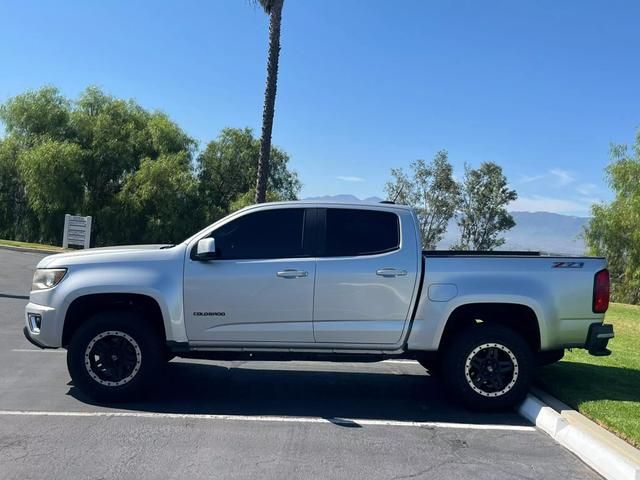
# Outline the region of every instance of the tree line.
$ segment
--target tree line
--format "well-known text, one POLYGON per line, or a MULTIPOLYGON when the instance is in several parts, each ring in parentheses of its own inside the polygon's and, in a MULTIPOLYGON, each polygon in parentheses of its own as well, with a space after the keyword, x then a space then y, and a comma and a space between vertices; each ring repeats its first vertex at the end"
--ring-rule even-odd
MULTIPOLYGON (((6 134, 0 139, 0 238, 60 245, 64 213, 94 216, 92 246, 134 243, 174 243, 232 211, 254 202, 260 142, 249 129, 225 128, 198 153, 196 142, 164 113, 145 109, 134 101, 114 98, 95 87, 88 88, 74 100, 66 98, 56 88, 46 87, 13 97, 0 106, 0 117, 6 134)), ((267 200, 290 200, 296 198, 301 187, 297 174, 288 167, 289 157, 282 149, 272 147, 267 185, 267 200)))
POLYGON ((413 162, 408 173, 401 169, 391 169, 392 178, 385 186, 388 200, 412 206, 417 213, 423 248, 429 250, 435 249, 438 242, 444 237, 450 220, 455 217, 459 232, 458 242, 449 248, 456 250, 492 250, 504 244, 506 240, 500 235, 514 226, 515 222, 506 209, 507 205, 518 197, 516 191, 509 188, 507 180, 500 166, 492 162, 483 162, 477 170, 465 165, 464 178, 459 182, 454 179, 452 166, 448 160, 447 151, 442 150, 428 163, 421 159, 413 162))
MULTIPOLYGON (((0 238, 60 245, 64 213, 94 216, 92 246, 134 243, 174 243, 233 211, 254 202, 261 145, 250 129, 225 128, 198 153, 196 142, 162 112, 146 110, 134 101, 114 98, 95 87, 89 87, 74 100, 64 97, 55 87, 46 87, 13 97, 0 106, 0 118, 6 133, 0 140, 0 238)), ((424 248, 432 249, 445 233, 449 219, 456 214, 461 234, 457 249, 490 250, 505 243, 498 235, 515 224, 504 207, 517 196, 510 190, 500 167, 492 163, 484 163, 477 169, 466 168, 463 182, 454 182, 446 151, 440 151, 430 164, 419 159, 411 165, 411 176, 399 169, 392 169, 392 180, 386 186, 386 191, 396 202, 413 206, 418 214, 424 248)), ((296 173, 288 168, 289 156, 279 148, 271 147, 267 200, 294 200, 302 186, 296 173)))
MULTIPOLYGON (((46 87, 13 97, 0 106, 0 118, 5 132, 0 141, 0 238, 60 245, 64 213, 94 216, 92 246, 134 243, 175 243, 229 213, 254 202, 260 145, 250 128, 225 128, 200 151, 195 141, 164 113, 145 109, 134 101, 114 98, 95 87, 88 88, 74 100, 64 97, 56 88, 46 87)), ((505 207, 518 197, 497 164, 487 161, 477 168, 465 167, 464 177, 456 182, 446 151, 439 151, 430 163, 420 159, 412 163, 409 172, 394 168, 385 189, 389 199, 414 207, 417 212, 424 249, 434 249, 443 236, 452 217, 458 225, 459 239, 451 248, 466 250, 491 250, 505 244, 501 235, 515 224, 505 207)), ((612 299, 627 303, 640 303, 640 129, 633 147, 613 145, 606 177, 615 195, 613 202, 593 204, 591 219, 583 234, 590 254, 607 256, 612 278, 612 299)), ((300 192, 301 184, 296 173, 289 168, 289 155, 279 148, 271 147, 266 200, 294 200, 300 192)))

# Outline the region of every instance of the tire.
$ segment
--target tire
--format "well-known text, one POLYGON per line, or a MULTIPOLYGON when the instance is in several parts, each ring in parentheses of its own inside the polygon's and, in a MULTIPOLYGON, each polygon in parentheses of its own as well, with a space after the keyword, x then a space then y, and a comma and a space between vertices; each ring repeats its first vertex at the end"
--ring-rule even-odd
POLYGON ((468 408, 475 410, 493 410, 511 408, 524 399, 529 389, 532 380, 535 363, 530 347, 519 334, 505 327, 485 324, 471 327, 463 331, 445 348, 441 371, 441 376, 450 395, 468 408))
POLYGON ((132 312, 122 311, 98 312, 82 324, 74 334, 68 347, 67 358, 68 371, 76 387, 94 400, 108 403, 134 400, 140 397, 152 384, 166 361, 166 353, 159 334, 148 324, 143 317, 132 312))

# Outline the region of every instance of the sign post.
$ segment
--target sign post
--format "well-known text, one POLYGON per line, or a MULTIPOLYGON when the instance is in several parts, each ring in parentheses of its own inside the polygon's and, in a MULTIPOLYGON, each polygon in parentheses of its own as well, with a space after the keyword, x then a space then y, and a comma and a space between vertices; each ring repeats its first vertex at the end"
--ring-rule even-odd
POLYGON ((81 246, 84 248, 90 248, 91 227, 92 221, 92 217, 90 216, 85 217, 66 214, 65 218, 63 236, 63 248, 68 248, 69 245, 74 245, 81 246))

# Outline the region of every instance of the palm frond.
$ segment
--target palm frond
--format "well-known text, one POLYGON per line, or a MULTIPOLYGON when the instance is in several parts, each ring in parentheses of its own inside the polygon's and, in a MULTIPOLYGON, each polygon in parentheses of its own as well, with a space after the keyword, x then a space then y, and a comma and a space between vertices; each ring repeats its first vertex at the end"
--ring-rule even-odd
POLYGON ((250 2, 254 5, 258 5, 266 12, 264 13, 270 14, 274 4, 276 0, 250 0, 250 2))

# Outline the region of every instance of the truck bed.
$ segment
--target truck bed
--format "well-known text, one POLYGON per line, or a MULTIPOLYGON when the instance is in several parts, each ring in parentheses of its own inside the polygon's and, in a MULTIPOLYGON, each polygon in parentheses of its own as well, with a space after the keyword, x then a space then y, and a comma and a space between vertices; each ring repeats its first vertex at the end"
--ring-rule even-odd
POLYGON ((554 257, 561 258, 584 259, 604 259, 604 257, 598 257, 582 255, 567 254, 535 251, 517 251, 501 250, 490 251, 468 250, 422 250, 422 255, 425 257, 457 257, 461 256, 472 257, 554 257))
POLYGON ((541 252, 535 251, 490 251, 468 250, 423 250, 422 252, 423 256, 429 257, 458 256, 534 256, 542 256, 541 252))

